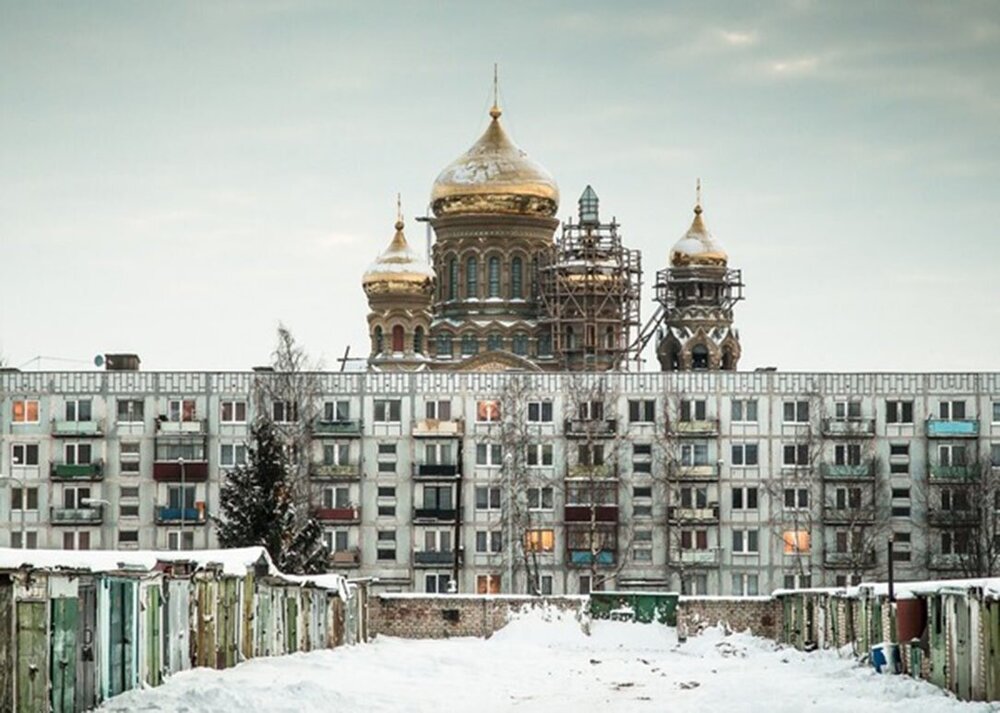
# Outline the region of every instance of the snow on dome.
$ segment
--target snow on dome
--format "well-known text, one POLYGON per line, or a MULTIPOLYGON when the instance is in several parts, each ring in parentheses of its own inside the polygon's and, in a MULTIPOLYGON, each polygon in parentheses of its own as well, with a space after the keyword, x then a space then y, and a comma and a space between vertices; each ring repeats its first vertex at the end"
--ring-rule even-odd
POLYGON ((432 208, 436 216, 471 213, 506 213, 554 216, 558 208, 559 196, 558 186, 546 169, 532 159, 509 138, 499 121, 500 111, 495 105, 491 111, 491 122, 485 132, 471 148, 446 167, 435 180, 431 196, 432 208))
POLYGON ((669 258, 671 266, 680 267, 692 265, 727 266, 728 256, 715 240, 704 224, 701 216, 702 209, 699 203, 694 210, 695 216, 690 228, 686 233, 671 249, 669 258))
POLYGON ((434 272, 431 266, 408 245, 403 232, 404 224, 400 216, 395 225, 395 234, 387 249, 371 264, 364 274, 362 281, 366 291, 377 290, 391 286, 402 287, 409 285, 421 288, 434 279, 434 272))

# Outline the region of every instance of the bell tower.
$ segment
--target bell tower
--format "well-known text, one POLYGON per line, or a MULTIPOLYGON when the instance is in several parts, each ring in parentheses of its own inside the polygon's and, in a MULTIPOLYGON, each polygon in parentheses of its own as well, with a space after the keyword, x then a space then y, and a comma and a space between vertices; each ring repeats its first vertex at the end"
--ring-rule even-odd
POLYGON ((699 180, 692 224, 686 233, 671 249, 668 268, 657 272, 656 298, 664 310, 663 328, 658 336, 657 355, 663 371, 719 370, 736 371, 741 352, 738 330, 733 327, 733 306, 743 298, 741 271, 728 267, 728 256, 715 240, 704 224, 699 180))

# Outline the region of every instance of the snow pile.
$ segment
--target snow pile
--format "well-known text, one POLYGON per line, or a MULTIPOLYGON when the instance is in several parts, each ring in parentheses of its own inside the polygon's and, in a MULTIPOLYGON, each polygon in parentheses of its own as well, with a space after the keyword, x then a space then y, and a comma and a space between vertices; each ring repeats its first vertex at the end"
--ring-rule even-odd
POLYGON ((543 713, 690 711, 797 713, 803 711, 837 713, 866 710, 931 713, 979 713, 996 709, 987 704, 962 704, 928 683, 900 676, 882 676, 832 652, 805 654, 747 634, 728 634, 714 627, 680 645, 672 628, 601 620, 582 626, 575 613, 531 607, 513 618, 510 624, 488 640, 468 638, 414 641, 380 637, 374 644, 270 659, 257 659, 223 672, 202 669, 178 674, 158 689, 130 692, 105 704, 104 711, 183 711, 187 713, 363 711, 367 713, 465 711, 488 713, 512 710, 543 713))

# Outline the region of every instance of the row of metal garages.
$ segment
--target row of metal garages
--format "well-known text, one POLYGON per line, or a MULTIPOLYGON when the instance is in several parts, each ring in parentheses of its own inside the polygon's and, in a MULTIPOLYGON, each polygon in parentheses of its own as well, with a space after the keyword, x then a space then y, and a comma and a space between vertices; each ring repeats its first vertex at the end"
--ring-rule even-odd
POLYGON ((879 663, 885 657, 883 669, 922 678, 951 691, 962 700, 1000 700, 1000 579, 977 579, 897 584, 892 597, 886 584, 866 584, 846 589, 823 589, 776 592, 782 602, 783 620, 782 635, 784 642, 803 650, 850 647, 856 656, 879 663))
POLYGON ((366 590, 335 575, 292 577, 278 573, 262 548, 179 553, 109 552, 93 553, 33 552, 0 549, 0 713, 73 712, 91 710, 102 701, 139 686, 158 686, 168 675, 194 667, 228 668, 249 658, 335 647, 367 639, 366 590))

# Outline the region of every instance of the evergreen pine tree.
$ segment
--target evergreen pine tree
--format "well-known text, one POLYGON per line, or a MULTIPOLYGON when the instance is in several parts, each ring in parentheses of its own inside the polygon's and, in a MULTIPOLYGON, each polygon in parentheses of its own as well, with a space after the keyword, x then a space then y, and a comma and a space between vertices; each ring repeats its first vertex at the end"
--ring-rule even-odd
POLYGON ((326 571, 327 552, 322 542, 322 529, 312 517, 297 518, 289 475, 291 471, 281 437, 268 419, 260 419, 252 426, 247 463, 231 471, 222 486, 220 494, 221 516, 218 533, 220 544, 227 548, 254 546, 264 546, 280 571, 292 573, 316 573, 326 571))

